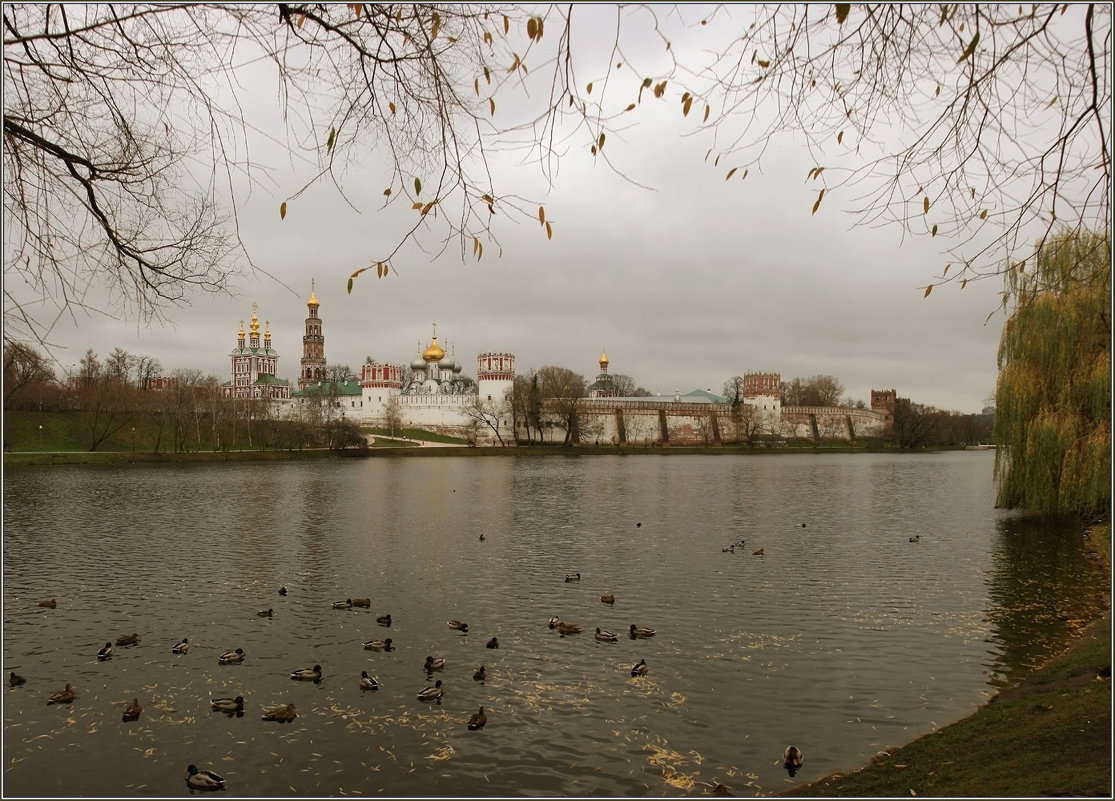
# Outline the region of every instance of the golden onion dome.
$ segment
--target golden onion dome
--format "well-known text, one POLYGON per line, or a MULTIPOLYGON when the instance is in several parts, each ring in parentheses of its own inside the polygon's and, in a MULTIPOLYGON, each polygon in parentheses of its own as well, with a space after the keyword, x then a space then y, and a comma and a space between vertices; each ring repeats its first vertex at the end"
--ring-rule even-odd
POLYGON ((241 319, 240 323, 240 327, 238 333, 238 337, 242 340, 245 336, 244 322, 241 319))
POLYGON ((437 336, 434 334, 431 344, 422 352, 422 359, 427 363, 438 362, 446 355, 445 351, 438 345, 437 336))
POLYGON ((601 365, 605 365, 609 364, 609 360, 606 354, 606 352, 602 352, 599 362, 601 365))
POLYGON ((307 307, 319 307, 320 303, 316 297, 316 294, 313 290, 310 297, 307 302, 307 307))
POLYGON ((253 334, 258 334, 260 326, 257 315, 254 311, 250 323, 250 329, 253 334))

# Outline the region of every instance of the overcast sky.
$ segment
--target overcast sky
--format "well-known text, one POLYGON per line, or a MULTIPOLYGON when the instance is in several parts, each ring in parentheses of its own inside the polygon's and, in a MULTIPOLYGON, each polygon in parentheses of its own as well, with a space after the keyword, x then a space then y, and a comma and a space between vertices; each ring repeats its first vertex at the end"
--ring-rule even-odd
MULTIPOLYGON (((719 393, 727 378, 749 372, 777 372, 785 380, 825 373, 837 377, 851 398, 869 401, 871 389, 892 389, 916 402, 967 413, 981 410, 995 389, 997 346, 1004 318, 997 310, 1002 286, 996 279, 938 288, 926 299, 922 293, 948 260, 945 240, 903 237, 899 228, 859 229, 845 210, 853 199, 834 191, 813 215, 816 186, 805 181, 812 162, 792 139, 772 143, 761 172, 725 182, 725 169, 704 162, 710 140, 680 135, 689 129, 673 104, 640 106, 627 133, 608 138, 608 153, 635 186, 580 148, 564 156, 555 187, 548 191, 535 169, 495 156, 496 179, 504 189, 543 203, 555 233, 549 242, 539 224, 501 222, 502 255, 489 243, 480 262, 454 248, 436 260, 412 248, 392 262, 397 272, 382 280, 366 272, 346 294, 348 275, 367 264, 413 217, 409 207, 379 212, 387 174, 372 162, 347 172, 344 184, 359 210, 345 204, 331 185, 318 186, 291 203, 286 220, 279 220, 279 202, 297 189, 299 174, 276 172, 277 187, 256 189, 240 206, 241 235, 255 265, 270 274, 248 272, 236 280, 230 297, 194 296, 192 305, 172 310, 169 324, 154 326, 83 316, 51 333, 58 360, 66 370, 90 347, 104 357, 116 347, 157 358, 165 371, 189 367, 228 381, 237 331, 256 303, 280 357, 278 375, 296 382, 311 280, 321 305, 327 361, 358 368, 365 358, 406 365, 430 342, 435 320, 439 340, 473 377, 479 351, 512 351, 519 374, 548 365, 567 367, 593 381, 602 349, 607 351, 611 373, 623 373, 656 395, 702 388, 719 393)), ((275 82, 259 74, 259 97, 272 102, 275 82)))

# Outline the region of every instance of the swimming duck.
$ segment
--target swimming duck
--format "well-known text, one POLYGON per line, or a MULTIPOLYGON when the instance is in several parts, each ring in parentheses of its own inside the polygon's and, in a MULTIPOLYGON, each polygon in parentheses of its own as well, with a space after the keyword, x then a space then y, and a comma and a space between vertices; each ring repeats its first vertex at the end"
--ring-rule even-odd
POLYGON ((440 670, 440 669, 444 668, 445 662, 444 658, 435 658, 431 656, 427 656, 425 663, 425 667, 426 671, 440 670))
POLYGON ((296 710, 293 704, 283 704, 265 711, 260 719, 281 722, 288 722, 296 717, 296 710))
POLYGON ((224 652, 218 658, 219 664, 224 665, 244 662, 243 661, 245 656, 243 649, 237 647, 237 649, 224 652))
POLYGON ((629 631, 630 636, 632 639, 639 638, 647 638, 655 636, 655 630, 651 628, 637 626, 636 624, 631 624, 629 631))
POLYGON ((578 572, 574 573, 570 573, 565 576, 565 582, 580 581, 582 575, 578 572))
POLYGON ((562 635, 581 633, 582 628, 573 624, 569 624, 562 621, 558 623, 557 628, 562 635))
POLYGON ((448 627, 452 629, 467 633, 468 627, 467 623, 455 620, 451 620, 447 622, 448 627))
POLYGON ((712 795, 722 797, 728 797, 733 796, 728 787, 721 783, 717 783, 712 790, 712 795))
POLYGON ((188 652, 189 646, 188 638, 184 638, 172 647, 172 653, 179 654, 184 654, 188 652))
POLYGON ((280 587, 279 591, 279 595, 282 596, 286 596, 287 594, 287 589, 285 585, 280 587))
POLYGON ((764 548, 760 548, 754 551, 753 550, 753 555, 756 555, 763 556, 765 552, 764 548))
POLYGON ((920 540, 920 535, 916 535, 909 538, 909 542, 913 543, 921 541, 920 540))
POLYGON ((483 706, 480 706, 478 712, 471 716, 467 724, 467 728, 470 730, 477 730, 482 728, 486 725, 487 717, 483 706))
POLYGON ((379 686, 378 680, 368 675, 367 671, 362 671, 360 682, 360 686, 362 690, 378 690, 379 686))
POLYGON ((384 640, 375 640, 362 643, 365 650, 386 651, 388 652, 394 650, 391 637, 384 640))
POLYGON ((418 699, 424 701, 441 700, 443 693, 441 680, 437 680, 433 686, 428 686, 419 691, 417 695, 418 699))
POLYGON ((486 678, 486 671, 485 666, 481 665, 473 674, 473 679, 479 681, 484 681, 486 678))
POLYGON ((57 604, 55 599, 46 599, 40 601, 38 605, 45 608, 56 608, 57 604))
POLYGON ((10 686, 17 686, 26 683, 26 679, 13 671, 10 674, 10 686))
POLYGON ((102 661, 111 658, 113 650, 112 644, 110 642, 106 642, 104 646, 98 651, 97 656, 98 660, 102 661))
POLYGON ((499 648, 499 643, 497 638, 493 636, 486 645, 486 648, 493 649, 499 648))
POLYGON ((649 669, 645 662, 645 659, 641 659, 638 663, 634 664, 631 668, 631 676, 634 677, 645 675, 648 673, 649 669))
POLYGON ((221 698, 211 699, 211 705, 214 710, 230 713, 243 713, 244 701, 242 695, 235 698, 221 698))
POLYGON ((72 702, 77 695, 74 689, 68 682, 64 689, 57 691, 50 696, 46 704, 49 705, 72 702))
POLYGON ((188 772, 186 776, 186 782, 189 787, 193 789, 204 790, 215 790, 224 789, 225 785, 225 781, 221 776, 210 770, 199 770, 194 764, 188 765, 188 772))
POLYGON ((332 609, 351 609, 353 604, 351 599, 347 599, 343 601, 332 602, 332 609))
POLYGON ((722 548, 722 552, 734 552, 735 548, 735 544, 728 546, 722 548))
POLYGON ((482 532, 479 536, 479 541, 485 541, 485 536, 482 532))
POLYGON ((557 627, 562 621, 558 617, 554 616, 549 619, 548 624, 549 628, 553 629, 557 627))
POLYGON ((322 670, 320 665, 316 665, 311 669, 300 669, 290 673, 290 678, 296 680, 320 682, 322 675, 322 670))
POLYGON ((602 603, 609 604, 614 604, 615 600, 614 594, 610 593, 601 595, 600 599, 602 603))
POLYGON ((269 608, 265 610, 261 610, 257 612, 257 616, 262 617, 269 617, 269 618, 273 616, 273 609, 269 608))
POLYGON ((803 764, 804 759, 802 751, 796 745, 790 745, 783 751, 783 765, 792 777, 803 764))
POLYGON ((357 607, 366 608, 370 608, 371 604, 370 598, 353 598, 352 601, 352 606, 357 607))
POLYGON ((142 707, 136 697, 132 702, 126 705, 121 716, 124 722, 138 720, 142 711, 142 707))
POLYGON ((124 635, 119 637, 116 642, 116 645, 121 646, 125 646, 137 644, 139 642, 140 638, 136 632, 131 635, 124 635))
POLYGON ((392 626, 392 619, 391 614, 388 614, 377 617, 376 622, 380 625, 388 627, 392 626))
POLYGON ((603 642, 617 642, 618 639, 617 635, 609 631, 603 630, 597 626, 595 636, 594 634, 596 640, 603 642))

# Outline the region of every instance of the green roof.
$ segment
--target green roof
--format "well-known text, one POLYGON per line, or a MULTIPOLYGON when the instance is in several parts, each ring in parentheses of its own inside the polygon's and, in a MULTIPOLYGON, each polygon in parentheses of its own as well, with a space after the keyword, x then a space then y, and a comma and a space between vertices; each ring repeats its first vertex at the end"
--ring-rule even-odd
POLYGON ((729 401, 725 398, 705 390, 696 389, 682 396, 683 399, 689 399, 693 401, 725 404, 729 401))
POLYGON ((291 393, 294 398, 305 397, 328 396, 361 396, 362 388, 359 381, 355 380, 341 382, 317 382, 313 384, 307 385, 305 389, 295 391, 291 393))
POLYGON ((262 374, 252 385, 258 385, 262 384, 269 385, 289 385, 289 380, 277 378, 276 376, 268 374, 262 374))

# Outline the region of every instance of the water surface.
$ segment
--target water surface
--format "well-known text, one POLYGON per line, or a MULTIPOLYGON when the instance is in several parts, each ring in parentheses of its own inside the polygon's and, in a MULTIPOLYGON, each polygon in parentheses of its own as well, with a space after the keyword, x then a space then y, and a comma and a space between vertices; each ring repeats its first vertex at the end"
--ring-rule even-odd
POLYGON ((994 508, 990 452, 916 455, 638 456, 376 459, 330 462, 13 468, 4 475, 4 669, 25 675, 28 684, 4 690, 4 795, 182 795, 188 763, 220 772, 236 796, 321 795, 700 795, 721 781, 739 795, 766 795, 835 770, 853 770, 882 749, 909 741, 972 712, 1000 685, 1057 650, 1102 603, 1104 578, 1091 567, 1077 531, 1055 532, 994 508), (596 626, 623 634, 632 623, 657 629, 654 639, 595 642, 596 626), (791 780, 778 759, 790 742, 803 748, 806 766, 791 780), (210 711, 209 698, 239 695, 247 700, 241 718, 210 711), (293 702, 299 717, 286 725, 259 720, 263 708, 293 702), (143 639, 98 663, 97 648, 134 631, 143 639), (46 706, 46 697, 70 681, 79 694, 71 706, 46 706), (440 677, 446 690, 440 704, 421 703, 415 693, 440 677), (291 670, 321 664, 321 683, 291 681, 291 670), (135 696, 146 708, 137 723, 122 723, 120 711, 135 696), (370 596, 371 609, 332 610, 332 601, 370 596), (362 642, 390 636, 397 647, 390 654, 365 651, 362 642), (242 665, 219 666, 218 653, 240 647, 248 654, 242 665), (555 615, 584 630, 564 638, 546 624, 555 615), (479 733, 464 725, 481 704, 490 721, 479 733), (427 655, 446 658, 445 669, 431 676, 422 668, 427 655), (358 689, 362 669, 383 683, 376 693, 358 689), (643 658, 650 674, 632 679, 629 668, 643 658), (170 653, 182 636, 193 644, 187 655, 170 653), (450 618, 468 622, 467 635, 448 628, 450 618), (390 630, 374 621, 391 612, 390 630), (482 663, 488 679, 471 678, 482 663), (57 597, 56 610, 36 605, 57 597))

